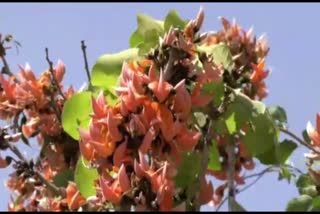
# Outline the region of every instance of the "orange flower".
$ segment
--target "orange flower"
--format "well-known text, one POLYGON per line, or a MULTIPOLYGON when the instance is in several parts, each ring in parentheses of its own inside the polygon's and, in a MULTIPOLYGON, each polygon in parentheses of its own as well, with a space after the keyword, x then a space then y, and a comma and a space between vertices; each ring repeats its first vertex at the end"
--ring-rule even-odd
POLYGON ((77 188, 76 184, 70 181, 66 189, 67 199, 67 203, 70 210, 75 210, 79 208, 86 203, 86 199, 82 196, 77 188))
POLYGON ((174 98, 174 103, 173 108, 174 112, 179 113, 179 119, 186 120, 187 120, 190 115, 191 107, 191 97, 189 93, 186 88, 185 81, 185 79, 184 79, 178 83, 175 87, 176 94, 174 98))
POLYGON ((122 164, 119 171, 116 179, 112 182, 106 182, 106 180, 102 177, 100 177, 100 187, 102 191, 103 197, 108 201, 117 205, 120 201, 124 192, 128 191, 131 187, 130 186, 130 182, 126 172, 125 169, 124 165, 122 164))
POLYGON ((183 126, 180 131, 176 138, 176 141, 180 149, 186 151, 192 151, 194 147, 197 143, 201 136, 201 133, 194 131, 190 131, 185 127, 187 126, 183 126))
POLYGON ((171 112, 165 105, 154 102, 151 104, 154 110, 157 114, 157 121, 159 122, 158 124, 160 127, 162 134, 162 135, 167 142, 171 142, 174 137, 175 137, 178 132, 179 134, 181 123, 180 125, 179 121, 174 122, 174 120, 173 116, 171 112))
POLYGON ((316 116, 316 130, 312 125, 310 121, 307 124, 306 130, 308 135, 311 140, 311 144, 318 147, 320 146, 320 113, 317 113, 316 116))
POLYGON ((30 119, 29 120, 26 124, 25 123, 22 127, 22 132, 24 136, 28 138, 32 136, 37 130, 38 125, 40 121, 40 118, 38 117, 34 118, 34 117, 30 119))
POLYGON ((114 153, 113 156, 113 164, 115 167, 119 167, 123 164, 132 164, 133 166, 133 159, 131 155, 129 153, 127 149, 127 139, 126 141, 122 143, 116 148, 114 153))
POLYGON ((254 71, 250 77, 251 82, 254 83, 258 83, 262 81, 264 79, 269 75, 269 70, 265 71, 264 69, 265 65, 265 59, 263 59, 258 65, 254 64, 252 64, 252 66, 254 70, 254 71))
POLYGON ((159 81, 154 81, 150 83, 149 83, 148 87, 152 90, 155 95, 160 103, 162 103, 168 96, 173 88, 172 85, 167 82, 163 80, 163 72, 160 72, 160 77, 159 81))

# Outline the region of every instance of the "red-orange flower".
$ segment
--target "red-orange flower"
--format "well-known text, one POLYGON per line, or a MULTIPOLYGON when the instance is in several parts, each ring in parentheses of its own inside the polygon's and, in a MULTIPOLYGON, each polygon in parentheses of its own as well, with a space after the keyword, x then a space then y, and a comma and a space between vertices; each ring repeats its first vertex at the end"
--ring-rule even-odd
POLYGON ((120 201, 124 192, 128 191, 130 188, 130 184, 129 179, 125 170, 125 169, 124 165, 121 165, 120 169, 116 178, 114 181, 107 181, 102 177, 100 177, 100 187, 102 191, 102 193, 105 199, 106 200, 115 204, 118 204, 120 201))
POLYGON ((86 201, 84 197, 82 196, 77 188, 76 184, 70 181, 66 189, 67 199, 67 203, 70 210, 75 210, 79 208, 86 203, 86 201))
POLYGON ((316 128, 313 127, 310 121, 307 124, 306 130, 308 135, 311 140, 312 145, 319 147, 320 145, 320 113, 317 113, 316 116, 316 128))

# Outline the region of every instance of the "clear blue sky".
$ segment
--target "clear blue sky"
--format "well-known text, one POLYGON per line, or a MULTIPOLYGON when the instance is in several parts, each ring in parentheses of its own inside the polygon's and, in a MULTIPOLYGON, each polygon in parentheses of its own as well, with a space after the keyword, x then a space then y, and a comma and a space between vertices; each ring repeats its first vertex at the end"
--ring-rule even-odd
MULTIPOLYGON (((271 46, 271 50, 266 65, 272 69, 272 73, 267 82, 270 94, 266 101, 267 105, 281 105, 286 109, 289 120, 290 129, 299 134, 305 127, 306 122, 310 119, 314 125, 315 112, 320 111, 320 100, 317 93, 320 89, 320 57, 320 30, 319 26, 320 14, 320 4, 310 4, 250 3, 130 3, 91 3, 68 4, 64 3, 30 3, 26 4, 10 3, 0 3, 0 30, 3 34, 10 33, 23 45, 19 55, 14 51, 8 52, 8 59, 13 70, 17 71, 17 64, 24 64, 29 61, 34 71, 38 74, 47 68, 44 49, 48 46, 51 59, 55 61, 62 59, 68 67, 65 82, 79 88, 86 80, 80 45, 80 40, 85 40, 88 47, 89 64, 93 65, 94 61, 102 54, 120 51, 129 47, 128 38, 136 27, 136 14, 141 12, 162 20, 170 9, 175 9, 180 13, 181 17, 190 19, 196 17, 200 4, 204 7, 206 17, 203 30, 216 30, 221 27, 217 17, 223 16, 229 19, 236 18, 237 22, 247 30, 253 25, 256 35, 266 34, 271 46)), ((237 197, 240 202, 247 210, 265 211, 284 210, 288 200, 298 194, 293 184, 289 185, 286 181, 277 182, 277 174, 270 174, 264 178, 256 185, 237 197)), ((9 193, 4 187, 0 184, 0 210, 6 210, 9 193)), ((298 150, 292 160, 298 168, 304 168, 303 150, 298 150)), ((0 174, 1 184, 7 177, 10 170, 2 170, 0 174)))

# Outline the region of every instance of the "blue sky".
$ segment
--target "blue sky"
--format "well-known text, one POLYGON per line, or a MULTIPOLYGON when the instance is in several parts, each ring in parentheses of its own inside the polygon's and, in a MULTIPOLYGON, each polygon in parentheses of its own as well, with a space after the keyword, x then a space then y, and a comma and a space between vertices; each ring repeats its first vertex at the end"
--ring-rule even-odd
MULTIPOLYGON (((86 80, 80 42, 86 40, 89 62, 92 67, 96 59, 103 54, 120 51, 129 47, 129 37, 136 27, 136 13, 144 13, 158 19, 163 19, 169 10, 176 9, 183 18, 191 19, 196 16, 200 6, 204 7, 206 16, 203 31, 220 29, 221 25, 217 17, 222 16, 231 20, 233 16, 241 26, 248 30, 252 25, 257 35, 266 34, 272 49, 267 60, 267 66, 273 71, 266 82, 270 92, 269 96, 265 101, 268 106, 279 105, 286 109, 289 120, 289 127, 293 132, 300 134, 309 119, 314 125, 316 112, 320 110, 320 100, 316 91, 320 91, 320 68, 319 64, 320 36, 319 22, 320 18, 320 4, 314 3, 303 4, 299 3, 179 3, 47 3, 0 3, 0 32, 4 34, 11 33, 23 46, 18 56, 14 50, 9 52, 7 57, 13 71, 18 71, 18 64, 30 63, 35 73, 39 74, 47 68, 47 64, 45 60, 45 47, 49 48, 51 58, 55 63, 59 59, 63 60, 67 67, 67 73, 64 81, 66 85, 72 84, 78 89, 86 80)), ((276 173, 266 176, 253 187, 237 196, 240 203, 248 210, 267 211, 284 210, 288 200, 298 194, 294 184, 289 184, 285 181, 278 182, 276 173)), ((7 177, 11 169, 1 170, 0 177, 0 210, 6 210, 9 193, 2 184, 7 177)), ((304 161, 303 154, 305 150, 300 149, 294 153, 292 160, 297 167, 304 169, 304 161)), ((33 154, 35 149, 26 150, 29 157, 33 154)))

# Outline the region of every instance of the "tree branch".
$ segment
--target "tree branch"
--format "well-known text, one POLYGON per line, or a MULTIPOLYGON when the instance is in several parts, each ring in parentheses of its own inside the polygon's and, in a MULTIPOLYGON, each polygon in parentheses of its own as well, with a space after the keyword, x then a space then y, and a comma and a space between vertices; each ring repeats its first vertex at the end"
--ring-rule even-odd
POLYGON ((46 55, 46 59, 49 65, 49 70, 52 76, 52 79, 58 90, 60 94, 64 100, 66 99, 63 93, 62 92, 59 84, 54 73, 53 67, 53 63, 49 58, 49 53, 48 48, 45 48, 46 55))
POLYGON ((303 140, 298 137, 293 133, 288 130, 281 127, 279 127, 279 130, 284 133, 288 135, 297 141, 302 145, 306 147, 314 152, 319 155, 320 155, 320 151, 319 151, 314 148, 309 144, 303 140))
POLYGON ((232 142, 233 138, 231 140, 227 142, 227 146, 226 149, 228 157, 228 165, 227 178, 228 196, 228 210, 231 211, 232 211, 232 204, 234 204, 235 200, 235 188, 234 184, 235 166, 235 153, 234 142, 232 142))
POLYGON ((87 57, 86 51, 87 45, 86 47, 85 42, 83 39, 81 42, 81 47, 83 54, 85 66, 86 73, 89 81, 89 85, 91 85, 91 78, 89 69, 87 57))

